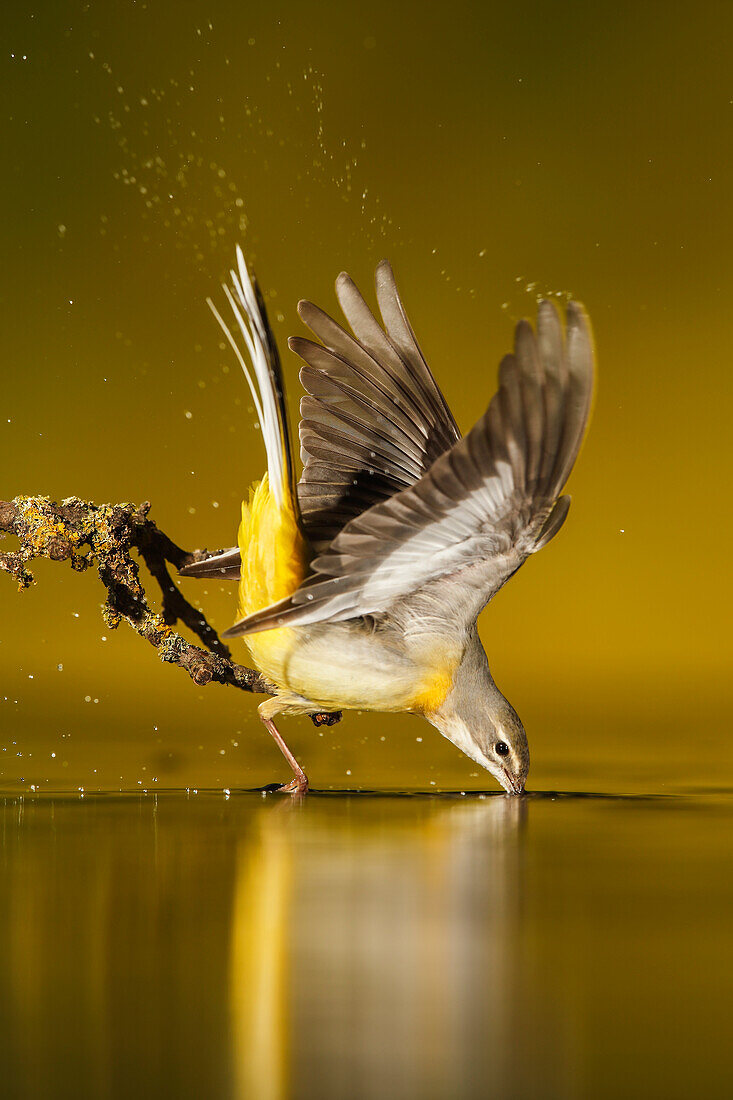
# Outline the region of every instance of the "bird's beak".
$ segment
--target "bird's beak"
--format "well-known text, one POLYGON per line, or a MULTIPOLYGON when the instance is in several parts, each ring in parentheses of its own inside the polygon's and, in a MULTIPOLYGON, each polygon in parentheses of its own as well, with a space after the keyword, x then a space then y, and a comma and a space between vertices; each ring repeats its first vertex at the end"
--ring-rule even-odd
POLYGON ((517 780, 510 774, 506 768, 502 768, 503 776, 499 779, 506 792, 512 795, 520 795, 524 793, 524 783, 517 780))

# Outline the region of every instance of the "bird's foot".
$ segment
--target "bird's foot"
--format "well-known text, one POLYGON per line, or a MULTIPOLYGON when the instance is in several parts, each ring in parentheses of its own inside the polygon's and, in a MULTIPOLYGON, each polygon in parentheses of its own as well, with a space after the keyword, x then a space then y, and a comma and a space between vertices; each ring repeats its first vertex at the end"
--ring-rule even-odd
POLYGON ((320 712, 310 715, 312 721, 315 726, 318 727, 325 725, 330 727, 340 721, 342 717, 342 712, 338 711, 339 712, 320 712))
POLYGON ((276 793, 287 793, 296 796, 303 796, 308 792, 309 786, 307 776, 302 772, 294 777, 289 783, 278 788, 276 793))

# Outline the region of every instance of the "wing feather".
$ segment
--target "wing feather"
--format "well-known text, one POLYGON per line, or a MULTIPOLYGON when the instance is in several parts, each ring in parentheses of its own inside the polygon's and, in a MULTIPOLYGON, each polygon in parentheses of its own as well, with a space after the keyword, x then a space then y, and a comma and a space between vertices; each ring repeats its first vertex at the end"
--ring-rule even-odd
POLYGON ((454 419, 419 349, 397 290, 391 267, 384 260, 376 270, 376 288, 385 328, 380 325, 351 278, 342 272, 336 282, 337 296, 353 336, 311 302, 300 302, 299 314, 320 343, 300 337, 290 339, 290 346, 305 362, 300 378, 308 395, 301 401, 301 456, 304 468, 298 489, 306 531, 317 550, 324 550, 337 532, 365 510, 414 483, 460 438, 454 419), (329 494, 310 491, 313 481, 330 484, 329 494))
POLYGON ((437 420, 445 425, 445 444, 447 449, 460 434, 451 412, 422 354, 398 291, 393 271, 388 261, 384 260, 379 263, 376 273, 376 288, 378 303, 387 334, 404 362, 409 365, 414 378, 419 381, 424 391, 430 398, 437 420))

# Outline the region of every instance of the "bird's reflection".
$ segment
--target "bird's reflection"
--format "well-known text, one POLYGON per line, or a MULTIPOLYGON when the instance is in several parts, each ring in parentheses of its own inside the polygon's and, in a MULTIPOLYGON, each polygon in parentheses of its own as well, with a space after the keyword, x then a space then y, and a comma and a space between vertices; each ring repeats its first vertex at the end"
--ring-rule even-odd
POLYGON ((275 798, 208 796, 203 798, 113 799, 6 804, 0 808, 0 1093, 18 1098, 76 1095, 81 1080, 93 1096, 167 1095, 228 1100, 247 1098, 513 1095, 513 1037, 522 987, 522 850, 527 800, 510 798, 314 797, 299 806, 275 798))
POLYGON ((232 927, 231 1000, 235 1021, 233 1036, 241 1095, 311 1097, 484 1095, 487 1082, 509 1096, 516 1073, 512 1039, 521 985, 522 831, 528 800, 499 796, 480 799, 351 799, 349 803, 312 799, 306 809, 295 806, 261 815, 257 834, 240 843, 232 927))
POLYGON ((276 1100, 289 1094, 290 1046, 288 1040, 289 943, 288 926, 292 911, 293 861, 292 850, 282 826, 282 812, 296 808, 288 802, 261 818, 255 836, 241 840, 237 852, 230 957, 230 991, 234 1072, 239 1097, 259 1096, 263 1100, 276 1100))

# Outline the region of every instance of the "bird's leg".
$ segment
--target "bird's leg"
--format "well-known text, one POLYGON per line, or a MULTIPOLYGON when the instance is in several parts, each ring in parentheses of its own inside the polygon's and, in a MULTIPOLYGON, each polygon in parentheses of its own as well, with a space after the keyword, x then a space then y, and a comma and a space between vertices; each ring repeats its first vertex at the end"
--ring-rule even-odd
POLYGON ((278 790, 283 793, 290 793, 294 795, 303 795, 308 791, 309 787, 307 776, 288 747, 272 720, 265 718, 263 722, 270 733, 294 772, 294 778, 287 784, 281 786, 278 790))
POLYGON ((277 699, 269 699, 259 705, 258 710, 261 719, 285 758, 294 772, 294 777, 291 782, 279 788, 280 792, 296 795, 302 795, 307 792, 309 786, 307 776, 288 747, 274 723, 273 718, 278 711, 277 699))

